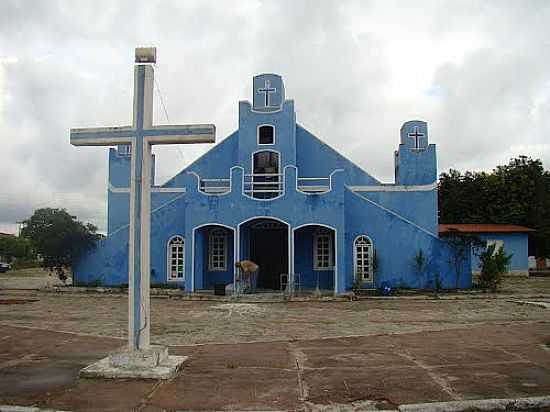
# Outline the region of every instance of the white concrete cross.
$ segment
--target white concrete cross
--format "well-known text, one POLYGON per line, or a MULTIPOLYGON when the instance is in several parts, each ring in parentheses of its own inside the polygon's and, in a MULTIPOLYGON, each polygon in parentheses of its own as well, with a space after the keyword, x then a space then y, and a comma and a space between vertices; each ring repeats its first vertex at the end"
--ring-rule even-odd
MULTIPOLYGON (((150 349, 150 224, 151 212, 150 208, 151 164, 151 154, 152 144, 178 144, 211 143, 215 142, 215 126, 211 124, 177 125, 152 126, 153 93, 154 79, 153 59, 150 63, 136 64, 134 70, 133 126, 97 128, 85 128, 71 129, 70 138, 71 144, 77 146, 100 146, 131 145, 130 219, 129 232, 129 351, 135 351, 150 349)), ((138 50, 142 53, 144 49, 136 49, 136 61, 138 61, 138 50)), ((156 57, 156 49, 150 50, 156 57)))
POLYGON ((258 90, 259 93, 264 93, 265 97, 265 107, 270 107, 270 95, 271 93, 275 93, 277 89, 275 87, 271 87, 271 84, 269 80, 265 80, 264 87, 259 89, 258 90))

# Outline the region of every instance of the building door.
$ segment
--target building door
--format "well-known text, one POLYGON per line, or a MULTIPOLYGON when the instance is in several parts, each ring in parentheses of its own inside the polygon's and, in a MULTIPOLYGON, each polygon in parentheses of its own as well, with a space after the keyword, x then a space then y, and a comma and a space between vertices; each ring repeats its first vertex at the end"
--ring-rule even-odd
POLYGON ((255 222, 250 226, 250 259, 255 262, 260 266, 260 270, 257 285, 258 289, 267 289, 280 290, 280 275, 288 272, 288 229, 286 225, 276 221, 266 219, 255 222))

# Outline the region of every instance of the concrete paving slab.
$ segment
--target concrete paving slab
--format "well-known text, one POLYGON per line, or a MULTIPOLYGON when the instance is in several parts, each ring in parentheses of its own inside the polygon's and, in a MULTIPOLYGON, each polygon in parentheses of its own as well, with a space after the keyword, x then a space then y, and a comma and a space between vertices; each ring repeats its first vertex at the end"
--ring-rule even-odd
MULTIPOLYGON (((313 308, 314 317, 296 312, 297 307, 276 306, 288 316, 283 323, 314 321, 328 324, 334 330, 353 331, 352 325, 360 314, 368 317, 373 324, 379 321, 396 322, 389 329, 399 328, 402 321, 415 322, 408 311, 416 310, 426 323, 438 323, 438 332, 424 327, 405 328, 416 333, 372 334, 373 328, 365 322, 365 336, 310 340, 298 339, 262 343, 212 344, 170 347, 170 354, 191 356, 189 362, 175 378, 164 382, 114 381, 77 379, 80 368, 107 355, 125 344, 125 340, 2 325, 0 329, 0 404, 29 405, 77 411, 112 410, 123 411, 137 409, 141 411, 250 409, 277 410, 294 409, 307 405, 347 405, 354 401, 362 405, 369 401, 394 409, 400 404, 517 396, 540 396, 550 394, 550 324, 546 309, 510 304, 520 312, 495 323, 495 311, 509 307, 482 303, 472 307, 484 311, 488 321, 471 323, 467 328, 443 328, 440 309, 430 302, 423 306, 416 302, 411 310, 394 303, 383 310, 378 302, 375 306, 340 306, 335 312, 332 305, 313 308), (335 325, 348 315, 345 321, 351 325, 335 325)), ((253 321, 245 326, 239 325, 237 332, 247 336, 277 324, 269 311, 272 306, 266 306, 265 311, 237 315, 242 323, 250 316, 253 321)), ((222 313, 224 318, 213 320, 227 323, 227 310, 211 309, 205 305, 206 314, 197 311, 186 314, 185 328, 198 337, 207 317, 222 313)), ((78 310, 63 320, 63 326, 78 324, 75 331, 80 333, 90 315, 78 310)), ((49 318, 49 313, 37 314, 31 311, 17 312, 12 308, 8 314, 23 321, 49 318)), ((182 322, 182 316, 167 310, 166 320, 157 327, 171 331, 172 323, 182 322)), ((121 306, 125 301, 101 301, 100 313, 121 306)), ((61 310, 63 305, 52 307, 40 306, 40 310, 61 310)), ((270 330, 263 336, 281 336, 278 331, 270 330)), ((474 316, 469 313, 461 313, 463 320, 474 316)), ((88 298, 79 304, 94 305, 88 298)), ((187 308, 174 305, 172 309, 183 310, 187 308)), ((206 333, 209 340, 215 330, 206 333)))
POLYGON ((288 370, 267 368, 226 368, 191 370, 184 368, 183 372, 174 380, 161 385, 151 398, 148 405, 169 410, 288 410, 300 407, 298 383, 296 373, 288 370))
POLYGON ((99 411, 108 412, 135 411, 141 404, 146 402, 148 396, 158 385, 157 381, 116 380, 118 381, 106 380, 102 380, 82 379, 65 388, 62 392, 48 398, 41 404, 45 407, 74 411, 99 411))

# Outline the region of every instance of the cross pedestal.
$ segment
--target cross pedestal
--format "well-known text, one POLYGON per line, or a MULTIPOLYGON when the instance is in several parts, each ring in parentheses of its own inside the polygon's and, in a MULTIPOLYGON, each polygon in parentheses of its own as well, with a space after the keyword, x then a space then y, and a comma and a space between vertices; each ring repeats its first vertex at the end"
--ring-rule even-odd
POLYGON ((152 145, 161 144, 178 144, 211 143, 215 142, 215 126, 210 124, 152 126, 154 71, 152 64, 156 58, 156 48, 144 49, 136 49, 136 64, 134 68, 134 88, 133 121, 132 126, 98 128, 71 129, 70 140, 73 146, 102 146, 129 145, 131 152, 131 160, 129 238, 129 303, 128 350, 112 355, 80 371, 82 376, 170 378, 186 357, 168 356, 167 348, 151 347, 150 342, 150 223, 151 153, 152 145))

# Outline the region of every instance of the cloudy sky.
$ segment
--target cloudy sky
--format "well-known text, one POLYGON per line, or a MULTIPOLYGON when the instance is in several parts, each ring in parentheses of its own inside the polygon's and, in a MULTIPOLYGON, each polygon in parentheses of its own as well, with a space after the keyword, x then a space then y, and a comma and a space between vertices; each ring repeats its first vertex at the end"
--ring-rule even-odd
MULTIPOLYGON (((91 221, 106 230, 107 148, 73 148, 69 143, 69 128, 131 124, 133 49, 141 45, 156 45, 158 52, 157 78, 171 123, 215 123, 219 141, 238 127, 238 100, 251 99, 251 76, 263 72, 277 72, 284 77, 288 98, 296 100, 297 121, 384 182, 392 182, 392 154, 398 143, 399 128, 404 121, 421 118, 429 123, 430 141, 437 144, 439 170, 489 170, 519 153, 542 159, 550 167, 550 1, 502 1, 297 1, 42 1, 0 0, 0 231, 15 232, 15 222, 27 218, 38 207, 64 207, 84 221, 91 221)), ((207 145, 157 148, 157 183, 163 182, 208 149, 207 145)), ((155 93, 155 122, 166 123, 166 116, 155 93)))

